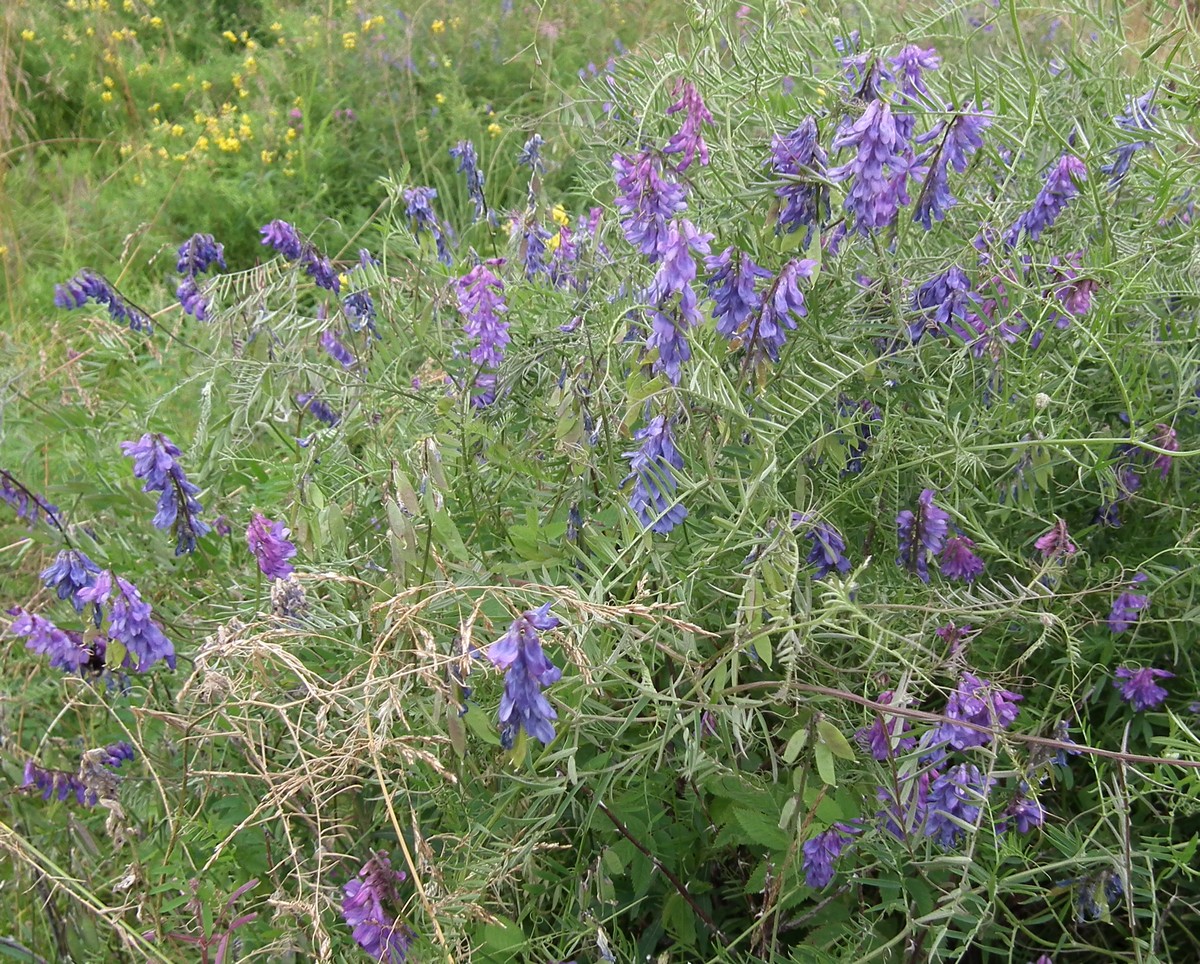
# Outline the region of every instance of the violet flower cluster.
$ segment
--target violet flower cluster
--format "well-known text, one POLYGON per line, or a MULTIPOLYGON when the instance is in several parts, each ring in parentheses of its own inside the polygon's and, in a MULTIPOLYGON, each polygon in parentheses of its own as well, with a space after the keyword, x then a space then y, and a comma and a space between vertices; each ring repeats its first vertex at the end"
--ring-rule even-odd
POLYGON ((262 244, 269 246, 290 261, 299 262, 316 285, 337 294, 341 288, 338 274, 329 260, 320 254, 314 245, 302 238, 296 228, 289 223, 281 220, 273 220, 261 228, 262 244))
POLYGON ((199 518, 204 509, 196 498, 200 489, 188 480, 177 460, 182 452, 163 433, 145 433, 139 440, 122 442, 121 449, 125 455, 134 460, 134 477, 145 480, 143 492, 160 492, 157 510, 152 523, 156 528, 173 530, 177 540, 175 554, 180 555, 194 551, 197 540, 207 534, 211 527, 199 518))
POLYGON ((175 669, 176 657, 174 648, 153 618, 151 606, 143 600, 137 588, 130 582, 106 569, 98 575, 92 585, 80 590, 77 595, 85 603, 91 603, 105 610, 107 626, 105 630, 109 646, 113 641, 125 649, 121 665, 141 673, 147 672, 157 661, 164 660, 171 669, 175 669))
POLYGON ((403 191, 403 196, 406 203, 406 214, 410 221, 414 234, 418 237, 427 232, 434 240, 439 261, 448 266, 454 262, 444 230, 433 209, 432 204, 437 197, 436 189, 429 187, 414 187, 403 191))
MULTIPOLYGON (((40 767, 30 758, 25 765, 21 789, 34 791, 48 801, 53 799, 59 802, 66 802, 72 799, 81 806, 96 806, 99 797, 77 773, 40 767)), ((125 762, 134 760, 136 754, 131 744, 121 741, 102 748, 103 752, 99 764, 114 769, 120 768, 125 762)))
POLYGON ((407 879, 406 873, 391 866, 389 855, 383 851, 378 851, 367 860, 356 878, 345 884, 343 890, 342 913, 355 941, 371 958, 384 964, 404 964, 414 934, 396 916, 394 909, 400 902, 399 885, 407 879))
POLYGON ((82 613, 85 604, 78 596, 79 591, 92 585, 101 568, 81 551, 73 549, 64 549, 57 554, 54 562, 40 573, 40 577, 45 587, 55 592, 59 600, 70 602, 77 612, 82 613))
POLYGON ((949 526, 949 515, 934 503, 934 490, 925 488, 919 496, 916 508, 901 510, 896 519, 899 538, 899 553, 897 561, 900 566, 916 573, 922 581, 929 583, 928 557, 938 555, 944 548, 949 526))
POLYGON ((1135 669, 1127 666, 1121 666, 1115 671, 1114 686, 1120 690, 1121 698, 1139 712, 1156 708, 1164 702, 1169 694, 1166 689, 1158 685, 1156 680, 1173 678, 1175 674, 1154 668, 1135 669))
POLYGON ((552 604, 548 602, 535 610, 526 611, 514 620, 505 634, 488 648, 487 656, 496 667, 506 671, 504 692, 498 713, 502 745, 506 748, 513 748, 520 729, 546 746, 554 739, 557 714, 541 690, 560 679, 563 672, 546 658, 538 633, 555 629, 560 621, 549 612, 552 604))
POLYGON ((713 118, 695 86, 681 78, 675 84, 674 93, 680 95, 678 100, 666 110, 668 116, 682 111, 684 115, 683 126, 668 142, 663 150, 664 154, 682 154, 676 169, 681 172, 687 169, 698 155, 700 166, 706 166, 709 161, 709 152, 702 135, 703 125, 713 126, 713 118))
POLYGON ((504 283, 495 272, 504 264, 503 259, 490 259, 476 265, 454 283, 458 309, 463 321, 463 331, 474 343, 470 350, 470 361, 484 368, 495 369, 499 367, 510 339, 508 322, 505 316, 508 309, 504 294, 504 283))
POLYGON ((131 304, 102 276, 85 267, 70 281, 55 286, 54 303, 56 307, 69 310, 81 308, 90 301, 105 307, 111 319, 118 324, 127 324, 131 330, 141 333, 150 333, 154 326, 146 313, 131 304))
POLYGON ((468 194, 474 206, 473 222, 477 222, 484 216, 486 209, 486 200, 484 194, 484 176, 479 166, 478 154, 472 141, 462 140, 449 150, 450 156, 458 161, 458 173, 465 175, 468 194))
POLYGON ((1077 181, 1087 180, 1087 170, 1085 164, 1078 158, 1068 153, 1063 155, 1047 175, 1044 186, 1035 199, 1031 208, 1017 219, 1005 235, 1005 243, 1011 247, 1016 244, 1023 232, 1032 240, 1036 241, 1044 231, 1054 224, 1071 199, 1078 194, 1077 181))
POLYGON ((12 506, 20 519, 26 521, 31 527, 44 518, 50 524, 60 528, 57 518, 58 508, 30 490, 8 470, 0 469, 0 500, 12 506))
POLYGON ((1145 574, 1139 572, 1133 577, 1130 588, 1123 592, 1114 600, 1108 620, 1108 627, 1113 634, 1119 634, 1128 630, 1138 621, 1142 610, 1148 606, 1150 596, 1133 592, 1132 589, 1149 579, 1145 574))
POLYGON ((811 837, 802 844, 802 858, 801 865, 808 886, 817 889, 825 888, 832 880, 834 875, 834 863, 860 829, 849 824, 838 822, 828 829, 811 837))
POLYGON ((297 552, 295 545, 289 539, 290 532, 282 522, 273 522, 261 513, 254 513, 246 531, 247 545, 256 558, 261 572, 270 580, 285 579, 295 571, 289 561, 297 552))
POLYGON ((296 394, 296 403, 320 422, 329 427, 334 427, 341 421, 341 416, 313 392, 296 394))
POLYGON ((791 233, 802 228, 806 229, 804 245, 808 245, 821 222, 830 216, 829 188, 826 182, 828 157, 819 142, 815 118, 808 116, 790 134, 772 137, 770 165, 780 183, 775 188, 775 195, 781 200, 776 231, 791 233))
POLYGON ((183 277, 176 290, 176 295, 186 313, 201 321, 206 321, 209 303, 199 288, 198 278, 214 265, 226 270, 223 245, 216 242, 211 234, 196 233, 178 248, 176 270, 183 277))
POLYGON ((8 629, 12 634, 26 639, 25 648, 35 653, 48 657, 50 666, 71 673, 78 673, 98 662, 103 666, 104 648, 103 640, 88 643, 79 632, 60 629, 47 618, 16 608, 9 612, 15 617, 8 629))
POLYGON ((676 445, 670 423, 665 416, 659 415, 643 428, 634 432, 634 440, 643 443, 636 449, 625 453, 631 471, 622 484, 635 480, 630 495, 630 505, 644 527, 660 534, 667 534, 687 517, 687 510, 676 497, 678 483, 673 470, 683 470, 683 459, 676 445))

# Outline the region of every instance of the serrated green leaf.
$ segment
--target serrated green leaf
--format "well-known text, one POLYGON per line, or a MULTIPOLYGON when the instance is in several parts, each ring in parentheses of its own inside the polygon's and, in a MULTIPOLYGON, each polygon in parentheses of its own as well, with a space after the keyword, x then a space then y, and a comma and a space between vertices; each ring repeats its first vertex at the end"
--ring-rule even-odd
POLYGON ((790 841, 789 835, 780 830, 775 819, 759 811, 738 807, 733 810, 733 816, 738 826, 750 841, 773 850, 786 850, 790 841))

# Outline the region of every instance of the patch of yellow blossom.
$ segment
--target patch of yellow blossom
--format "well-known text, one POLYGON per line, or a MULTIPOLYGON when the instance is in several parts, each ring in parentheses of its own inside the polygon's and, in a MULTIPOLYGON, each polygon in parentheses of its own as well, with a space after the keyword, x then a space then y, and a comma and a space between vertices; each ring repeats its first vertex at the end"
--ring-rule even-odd
POLYGON ((431 31, 435 34, 439 35, 444 33, 446 29, 446 25, 444 21, 440 19, 432 21, 431 27, 431 31))
POLYGON ((342 35, 342 45, 345 50, 354 50, 357 43, 357 35, 352 32, 347 32, 342 35))
POLYGON ((498 123, 493 122, 487 126, 487 131, 493 139, 497 137, 502 133, 503 129, 498 123))

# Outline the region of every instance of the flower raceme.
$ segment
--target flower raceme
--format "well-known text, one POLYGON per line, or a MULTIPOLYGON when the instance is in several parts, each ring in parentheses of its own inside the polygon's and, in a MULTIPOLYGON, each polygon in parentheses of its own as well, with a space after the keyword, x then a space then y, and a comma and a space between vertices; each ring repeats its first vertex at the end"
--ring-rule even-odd
POLYGON ((80 672, 93 661, 96 654, 92 646, 85 642, 80 633, 60 629, 48 619, 17 608, 9 612, 15 617, 9 628, 12 635, 26 638, 26 648, 37 654, 49 657, 50 666, 68 672, 80 672))
POLYGON ((635 479, 630 496, 630 505, 644 527, 660 534, 667 534, 687 517, 687 510, 675 497, 678 486, 673 470, 682 470, 684 463, 673 436, 670 423, 665 416, 655 416, 648 425, 634 433, 634 440, 642 443, 638 449, 624 453, 629 460, 630 473, 623 481, 623 485, 635 479))
POLYGON ((79 590, 78 596, 83 602, 106 608, 108 641, 120 644, 126 651, 121 665, 143 674, 161 659, 172 669, 176 668, 176 657, 174 647, 153 619, 150 605, 143 600, 137 588, 130 582, 106 570, 101 572, 91 586, 79 590))
POLYGON ((466 176, 468 195, 474 206, 473 222, 477 222, 483 217, 486 210, 486 202, 484 194, 484 176, 479 166, 478 154, 472 141, 464 140, 449 149, 450 156, 459 162, 457 172, 466 176))
POLYGON ((289 561, 296 553, 296 547, 288 538, 290 531, 280 522, 273 522, 261 513, 255 513, 247 528, 247 544, 257 560, 261 572, 270 579, 285 579, 295 571, 289 561))
POLYGON ((850 180, 850 188, 843 207, 853 220, 852 229, 865 236, 889 225, 895 218, 899 201, 890 177, 903 162, 902 151, 904 146, 889 105, 878 99, 869 103, 861 116, 838 133, 832 141, 832 149, 853 148, 856 152, 855 157, 842 166, 830 170, 829 177, 835 181, 850 180))
POLYGON ((682 154, 677 169, 681 172, 687 169, 698 155, 700 167, 709 163, 709 152, 702 135, 702 125, 713 126, 713 118, 695 86, 690 82, 680 79, 675 84, 674 93, 680 95, 679 99, 665 111, 670 116, 682 111, 684 115, 683 126, 669 141, 663 150, 664 154, 682 154))
POLYGON ((491 259, 478 264, 455 282, 455 292, 465 334, 475 342, 470 351, 471 362, 489 368, 499 368, 510 339, 508 321, 504 316, 508 309, 504 294, 504 283, 495 272, 504 264, 503 259, 491 259))
POLYGON ((644 150, 631 159, 621 154, 614 154, 613 165, 618 193, 615 200, 624 234, 628 241, 653 263, 661 259, 666 249, 668 220, 686 210, 686 188, 663 177, 661 157, 651 150, 644 150))
POLYGON ((1125 632, 1133 626, 1139 618, 1141 611, 1149 605, 1149 595, 1134 593, 1132 587, 1139 585, 1149 578, 1143 573, 1138 573, 1133 577, 1131 589, 1123 592, 1114 600, 1108 620, 1109 629, 1114 634, 1125 632))
POLYGON ((551 603, 546 603, 537 609, 526 611, 513 621, 506 633, 488 648, 487 656, 496 667, 506 671, 504 696, 501 701, 498 717, 501 727, 501 742, 507 748, 512 748, 520 729, 546 746, 555 738, 554 722, 558 716, 541 690, 561 679, 562 672, 546 658, 538 633, 555 629, 560 621, 550 613, 551 603))
POLYGON ((315 284, 336 294, 341 289, 338 274, 329 260, 321 255, 313 245, 302 238, 296 228, 289 223, 281 220, 274 220, 261 228, 262 239, 261 243, 274 249, 288 260, 300 262, 309 276, 313 278, 315 284))
POLYGON ((54 303, 56 307, 70 310, 80 308, 90 301, 105 307, 111 319, 118 324, 127 324, 132 331, 149 334, 153 329, 152 321, 144 312, 132 305, 116 291, 108 281, 100 275, 85 268, 69 281, 55 286, 54 303))
POLYGON ((1035 242, 1047 228, 1052 226, 1072 198, 1079 193, 1075 182, 1087 180, 1087 168, 1080 159, 1068 153, 1063 155, 1047 175, 1045 183, 1029 210, 1020 216, 1005 235, 1005 243, 1011 247, 1017 243, 1022 232, 1035 242))
POLYGON ((121 447, 123 453, 134 461, 134 476, 145 481, 143 492, 160 492, 157 511, 152 523, 156 528, 173 530, 177 539, 175 554, 180 555, 194 551, 197 540, 208 533, 211 527, 199 518, 204 509, 195 497, 201 490, 187 479, 178 461, 181 452, 168 437, 161 433, 145 433, 139 440, 122 442, 121 447))
POLYGON ((225 271, 224 247, 209 234, 196 233, 178 248, 176 270, 183 278, 175 291, 185 313, 193 316, 199 321, 207 320, 208 301, 199 289, 198 277, 215 265, 225 271))
POLYGON ((925 488, 919 496, 916 508, 902 510, 897 516, 899 547, 898 564, 916 573, 922 581, 929 583, 928 558, 940 554, 945 546, 948 533, 949 515, 934 503, 934 490, 925 488))
POLYGON ((67 548, 58 553, 53 563, 40 573, 40 577, 45 587, 54 591, 60 600, 69 601, 77 612, 83 612, 84 604, 78 597, 79 590, 92 585, 101 569, 82 551, 67 548))
POLYGON ((1166 689, 1157 684, 1155 680, 1173 678, 1175 674, 1162 670, 1151 668, 1134 669, 1127 666, 1121 666, 1115 671, 1113 683, 1121 692, 1121 698, 1139 712, 1157 708, 1169 695, 1166 689))
POLYGON ((781 203, 776 231, 791 233, 806 228, 805 245, 809 243, 815 230, 830 213, 829 190, 825 182, 828 156, 819 143, 815 118, 808 116, 790 134, 772 137, 770 165, 781 182, 774 190, 781 203))
POLYGON ((356 943, 371 957, 382 964, 403 964, 413 937, 412 933, 395 915, 393 910, 400 901, 398 886, 408 878, 404 871, 394 869, 386 852, 380 851, 373 854, 363 866, 356 878, 345 884, 343 890, 342 913, 356 943))

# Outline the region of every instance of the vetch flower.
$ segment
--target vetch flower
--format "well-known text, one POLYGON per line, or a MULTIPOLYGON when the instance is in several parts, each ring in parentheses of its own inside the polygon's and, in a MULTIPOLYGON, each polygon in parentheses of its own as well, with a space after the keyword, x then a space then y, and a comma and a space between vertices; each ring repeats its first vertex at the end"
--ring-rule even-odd
MULTIPOLYGON (((1137 622, 1141 611, 1149 605, 1149 596, 1135 593, 1128 590, 1123 592, 1114 600, 1108 620, 1108 627, 1113 634, 1117 634, 1127 631, 1137 622)), ((1146 581, 1148 577, 1143 573, 1138 572, 1133 578, 1132 585, 1136 586, 1146 581)))
POLYGON ((270 246, 290 260, 300 262, 309 276, 313 278, 315 284, 336 294, 340 289, 340 282, 338 274, 328 259, 322 256, 312 244, 302 239, 296 229, 286 221, 274 220, 259 230, 262 235, 262 244, 270 246))
POLYGON ((714 303, 713 317, 719 334, 730 340, 739 340, 753 317, 762 306, 762 298, 756 289, 758 281, 772 277, 771 273, 757 264, 747 255, 729 246, 719 255, 709 255, 705 260, 706 266, 712 273, 706 282, 709 295, 714 303))
POLYGON ((975 544, 972 540, 964 536, 951 536, 946 541, 939 560, 939 567, 943 576, 950 579, 959 579, 969 583, 973 581, 982 573, 985 567, 984 562, 972 552, 975 544))
POLYGON ((296 394, 296 402, 301 408, 306 410, 321 422, 330 427, 335 427, 340 421, 340 416, 312 392, 296 394))
POLYGON ((838 402, 838 414, 845 418, 853 416, 856 420, 853 445, 839 434, 838 439, 846 448, 846 463, 840 473, 841 477, 861 472, 864 467, 864 459, 875 432, 874 423, 882 423, 883 417, 880 408, 868 399, 854 400, 840 394, 838 402))
POLYGON ((614 154, 613 165, 618 193, 613 201, 621 215, 621 223, 626 239, 653 263, 661 259, 666 247, 668 220, 686 209, 686 187, 663 178, 661 158, 649 149, 630 159, 621 154, 614 154))
POLYGON ((45 587, 54 591, 60 600, 69 600, 76 611, 82 613, 85 604, 77 596, 78 590, 92 585, 100 569, 82 550, 66 549, 58 553, 53 563, 40 573, 40 577, 45 587))
POLYGON ((61 529, 57 517, 58 507, 47 502, 44 498, 32 492, 10 472, 0 468, 0 500, 13 506, 19 518, 24 520, 32 527, 44 516, 47 522, 61 529))
POLYGON ((35 764, 31 758, 26 764, 21 788, 40 793, 43 799, 48 801, 52 799, 63 802, 73 798, 80 805, 94 805, 95 800, 78 776, 61 770, 45 769, 35 764))
POLYGON ((835 570, 844 574, 850 570, 851 564, 844 554, 846 546, 843 537, 831 523, 819 520, 812 523, 805 537, 812 542, 812 547, 806 561, 816 569, 813 576, 814 580, 823 579, 835 570))
POLYGON ((1022 232, 1026 233, 1030 239, 1036 241, 1044 231, 1053 224, 1072 198, 1079 193, 1075 182, 1087 180, 1087 170, 1082 160, 1070 154, 1064 154, 1048 174, 1044 185, 1029 211, 1021 215, 1005 235, 1005 243, 1011 247, 1016 244, 1022 232))
POLYGON ((339 340, 336 332, 331 329, 327 329, 321 333, 319 341, 322 347, 331 358, 346 368, 352 367, 356 363, 353 355, 339 340))
POLYGON ((964 672, 955 691, 948 699, 945 714, 951 722, 941 723, 936 736, 958 750, 987 745, 992 739, 992 735, 961 724, 957 720, 991 729, 1007 729, 1015 720, 1019 711, 1018 702, 1024 698, 1020 695, 1000 688, 969 673, 964 672))
POLYGON ((373 299, 368 291, 364 289, 348 293, 343 299, 342 303, 343 309, 348 319, 351 330, 358 332, 366 328, 375 333, 376 310, 373 299))
MULTIPOLYGON (((1176 429, 1166 423, 1158 423, 1150 440, 1153 444, 1169 453, 1179 452, 1179 445, 1176 429)), ((1161 479, 1165 480, 1171 469, 1173 458, 1172 454, 1162 454, 1154 453, 1156 456, 1151 467, 1159 469, 1161 479)))
POLYGON ((811 259, 799 259, 788 262, 765 293, 761 310, 748 326, 744 342, 752 362, 757 363, 764 356, 777 363, 780 353, 786 342, 785 330, 794 330, 797 325, 797 319, 808 315, 804 297, 799 287, 799 280, 811 280, 819 263, 811 259))
MULTIPOLYGON (((1114 117, 1114 123, 1123 130, 1133 133, 1155 131, 1154 119, 1158 112, 1158 106, 1153 103, 1156 90, 1151 90, 1139 97, 1130 99, 1123 113, 1114 117)), ((1130 168, 1134 156, 1139 150, 1153 146, 1153 141, 1148 139, 1139 139, 1120 144, 1112 153, 1114 157, 1113 162, 1101 166, 1101 171, 1110 176, 1109 189, 1117 188, 1130 168)))
POLYGON ((1057 517, 1055 524, 1045 533, 1036 540, 1035 546, 1042 554, 1044 558, 1050 561, 1060 561, 1075 554, 1077 549, 1069 536, 1065 520, 1057 517))
POLYGON ((542 173, 545 169, 545 165, 541 155, 541 149, 545 142, 539 134, 534 133, 527 140, 518 154, 517 162, 519 166, 529 167, 533 173, 542 173))
POLYGON ((225 270, 223 245, 216 242, 211 234, 196 233, 178 248, 176 271, 184 276, 177 288, 176 295, 186 313, 201 321, 206 320, 208 303, 199 288, 197 277, 216 265, 225 270))
POLYGON ((527 611, 514 620, 505 634, 488 648, 487 656, 496 667, 506 671, 505 688, 498 715, 501 726, 501 742, 507 749, 512 747, 520 729, 547 746, 555 737, 553 722, 558 716, 541 691, 561 678, 561 670, 552 664, 544 654, 538 633, 556 628, 560 621, 550 613, 551 602, 534 610, 527 611))
POLYGON ((470 358, 476 364, 496 369, 503 360, 505 346, 509 343, 508 322, 504 316, 508 309, 504 294, 504 283, 492 269, 499 269, 504 263, 502 259, 492 259, 478 264, 454 283, 459 312, 463 319, 463 331, 477 343, 471 347, 470 358))
POLYGON ((524 265, 526 278, 531 280, 539 274, 549 273, 546 255, 548 242, 551 236, 536 217, 533 211, 528 210, 522 220, 522 233, 520 245, 521 258, 524 265))
POLYGON ((428 233, 434 238, 439 260, 446 265, 450 265, 453 261, 444 232, 431 205, 437 196, 436 189, 429 187, 414 187, 403 191, 403 196, 406 203, 406 214, 410 220, 414 235, 418 237, 423 233, 428 233))
POLYGON ((134 460, 134 476, 145 481, 143 492, 160 492, 157 511, 152 523, 156 528, 173 530, 177 539, 175 554, 180 555, 194 551, 197 540, 208 533, 211 527, 199 518, 204 509, 195 497, 201 490, 188 480, 177 460, 182 452, 163 433, 145 433, 139 440, 121 442, 122 453, 134 460))
POLYGON ((925 834, 934 838, 939 845, 948 850, 956 847, 966 831, 975 829, 988 791, 994 780, 989 780, 986 787, 982 774, 976 766, 966 763, 957 765, 935 779, 930 786, 925 834))
POLYGON ((825 888, 832 880, 834 873, 834 862, 852 839, 852 835, 858 832, 857 828, 843 823, 835 823, 832 827, 809 838, 802 846, 802 866, 808 886, 817 889, 825 888))
POLYGON ((1141 711, 1157 708, 1170 694, 1162 687, 1158 686, 1155 680, 1173 678, 1175 674, 1165 671, 1151 668, 1133 669, 1123 665, 1115 671, 1114 686, 1121 691, 1122 700, 1130 703, 1135 711, 1141 711))
POLYGON ((904 840, 915 834, 920 834, 925 826, 931 781, 937 776, 937 772, 924 766, 920 771, 907 771, 898 775, 894 787, 876 787, 876 798, 884 805, 877 815, 883 828, 898 840, 904 840))
POLYGON ((261 513, 255 513, 247 528, 247 542, 251 552, 256 556, 261 572, 270 579, 286 579, 294 570, 288 560, 296 555, 296 547, 288 538, 290 532, 282 522, 273 522, 261 513))
POLYGON ((384 964, 403 964, 413 938, 412 932, 397 919, 393 910, 400 902, 398 887, 407 879, 406 872, 392 868, 388 854, 379 850, 367 860, 356 878, 345 884, 343 890, 342 913, 355 941, 372 958, 384 964))
POLYGON ((970 280, 962 269, 954 265, 941 274, 922 284, 913 295, 913 309, 919 315, 909 326, 909 335, 915 345, 927 330, 942 336, 953 331, 963 333, 967 340, 973 340, 964 331, 968 316, 981 299, 974 290, 970 280))
POLYGON ((668 116, 684 111, 684 121, 681 130, 672 136, 663 150, 663 154, 683 154, 676 170, 685 171, 698 154, 701 167, 709 163, 709 152, 702 135, 703 124, 713 125, 713 117, 706 107, 700 94, 693 84, 682 79, 676 81, 673 93, 679 95, 679 100, 666 110, 668 116))
POLYGON ((486 201, 484 195, 484 176, 479 167, 478 155, 472 141, 462 140, 449 150, 449 154, 459 162, 458 172, 465 175, 467 184, 468 194, 474 205, 473 221, 481 220, 486 210, 486 201))
POLYGON ((948 532, 949 515, 934 503, 934 490, 926 489, 919 495, 916 510, 904 509, 897 516, 899 551, 897 562, 900 566, 916 573, 923 582, 929 583, 928 557, 938 555, 944 547, 948 532))
POLYGON ((79 672, 93 660, 94 652, 78 632, 62 630, 46 618, 17 608, 9 612, 16 617, 8 628, 12 634, 26 639, 26 648, 37 654, 49 657, 51 667, 61 669, 66 672, 79 672))
MULTIPOLYGON (((858 729, 854 735, 856 742, 877 761, 887 761, 898 753, 906 753, 916 746, 916 739, 903 735, 911 730, 911 723, 902 717, 894 716, 890 717, 877 712, 876 718, 869 727, 858 729)), ((876 703, 892 705, 895 695, 893 691, 889 690, 881 693, 876 699, 876 703)))
POLYGON ((770 165, 780 181, 774 192, 781 202, 775 231, 791 233, 806 228, 805 245, 809 243, 816 228, 830 213, 829 190, 825 182, 828 158, 818 141, 818 131, 815 119, 809 115, 789 134, 772 137, 770 165))
POLYGON ((951 167, 960 174, 966 171, 970 156, 983 146, 982 132, 990 126, 993 113, 985 107, 978 111, 968 102, 951 120, 941 122, 928 132, 916 137, 915 144, 931 144, 916 159, 918 164, 924 164, 928 167, 914 210, 913 219, 930 231, 933 220, 942 221, 949 209, 958 202, 949 189, 949 171, 951 167))
POLYGON ((69 310, 83 307, 89 300, 106 308, 111 319, 120 324, 127 324, 131 330, 141 333, 150 333, 153 327, 150 318, 142 311, 132 305, 119 294, 104 277, 86 268, 69 281, 55 286, 54 305, 69 310))
POLYGON ((901 153, 904 146, 889 105, 879 100, 872 100, 858 119, 840 131, 832 142, 833 149, 854 148, 857 155, 849 162, 828 172, 833 181, 851 180, 851 185, 843 206, 853 222, 852 228, 865 236, 892 223, 896 215, 898 203, 889 175, 903 160, 901 153))
MULTIPOLYGON (((897 105, 910 107, 919 105, 919 95, 928 96, 929 91, 924 79, 924 72, 939 69, 942 60, 934 48, 924 49, 914 44, 905 47, 895 56, 889 58, 900 87, 900 92, 896 99, 897 105)), ((905 141, 911 140, 917 117, 913 113, 903 112, 896 115, 896 127, 901 138, 905 141)))
POLYGON ((1036 798, 1028 795, 1028 787, 1022 783, 1022 788, 1004 810, 1004 819, 998 822, 996 828, 998 833, 1002 833, 1014 825, 1019 833, 1024 834, 1044 824, 1046 815, 1044 808, 1036 798))
POLYGON ((106 569, 98 575, 94 584, 79 591, 78 595, 84 602, 106 607, 108 639, 121 645, 126 651, 121 665, 141 673, 147 672, 158 660, 164 660, 172 670, 176 665, 176 656, 173 646, 153 619, 151 606, 144 601, 136 586, 106 569))
POLYGON ((655 417, 648 425, 634 433, 634 440, 642 443, 638 449, 624 453, 630 462, 630 472, 622 484, 636 480, 630 495, 630 505, 644 527, 660 534, 667 534, 687 517, 687 509, 675 498, 678 484, 672 469, 682 470, 684 464, 673 437, 670 424, 662 415, 655 417))

